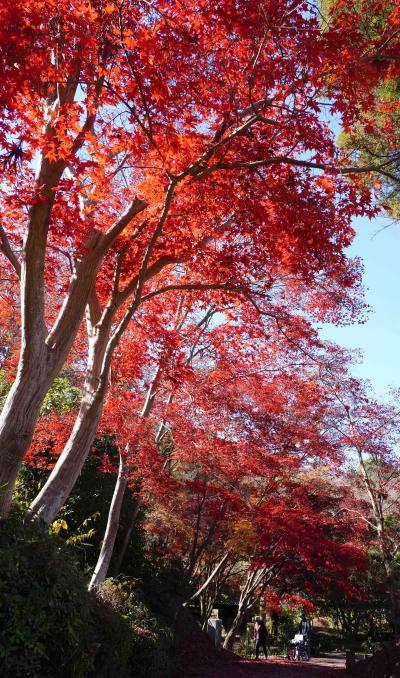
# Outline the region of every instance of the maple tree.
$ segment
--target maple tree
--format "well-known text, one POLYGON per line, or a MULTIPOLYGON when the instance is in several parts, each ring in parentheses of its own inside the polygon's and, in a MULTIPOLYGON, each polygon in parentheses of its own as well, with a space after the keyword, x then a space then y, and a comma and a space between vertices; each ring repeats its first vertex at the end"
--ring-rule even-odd
MULTIPOLYGON (((381 167, 380 176, 368 177, 367 181, 378 189, 380 203, 390 216, 397 219, 399 214, 399 138, 398 134, 399 124, 399 41, 398 37, 399 17, 398 2, 351 2, 335 6, 335 13, 339 13, 346 25, 352 25, 360 19, 360 27, 367 40, 362 58, 375 66, 378 78, 371 100, 366 107, 361 107, 353 121, 349 122, 341 132, 338 140, 344 154, 360 167, 378 163, 381 167)), ((329 0, 323 3, 323 10, 331 9, 335 4, 329 0)), ((329 22, 329 11, 323 19, 329 22)))
POLYGON ((368 194, 351 167, 341 167, 331 133, 319 114, 328 97, 334 110, 348 119, 369 95, 376 78, 374 68, 359 57, 365 37, 355 21, 351 31, 335 26, 323 31, 314 9, 306 3, 243 1, 243 5, 224 3, 144 4, 104 2, 40 3, 22 0, 2 8, 2 48, 6 78, 1 88, 3 161, 1 242, 3 252, 21 287, 21 348, 17 374, 0 418, 0 480, 2 513, 7 513, 17 472, 30 443, 45 394, 62 367, 78 334, 87 303, 90 346, 89 374, 85 388, 86 400, 80 417, 86 421, 78 436, 85 448, 95 432, 114 350, 135 312, 154 296, 172 289, 220 288, 247 297, 269 292, 269 265, 303 277, 305 285, 322 273, 349 288, 353 276, 342 253, 352 237, 350 217, 368 210, 368 194), (9 34, 20 36, 16 46, 9 47, 9 34))
MULTIPOLYGON (((288 582, 298 570, 317 571, 324 552, 326 574, 319 573, 321 586, 326 585, 330 576, 345 588, 351 566, 360 567, 364 551, 355 538, 360 526, 346 514, 341 520, 331 508, 340 506, 341 492, 329 502, 314 481, 295 482, 293 478, 304 465, 315 464, 318 459, 329 457, 333 465, 337 456, 336 438, 326 434, 323 413, 326 405, 324 389, 320 390, 316 381, 299 380, 295 387, 295 378, 287 360, 286 369, 291 373, 283 376, 281 364, 273 377, 273 363, 253 365, 247 351, 246 360, 239 370, 237 364, 221 360, 212 371, 209 366, 203 376, 197 372, 195 383, 186 384, 184 394, 176 393, 175 406, 168 411, 168 427, 172 448, 168 455, 168 466, 161 464, 160 475, 156 473, 154 456, 147 477, 143 478, 145 463, 140 463, 142 479, 148 487, 147 533, 153 548, 180 560, 184 565, 184 575, 196 588, 188 603, 200 599, 203 625, 206 625, 215 597, 234 580, 243 582, 240 610, 228 638, 228 644, 245 613, 271 584, 279 585, 282 566, 288 582), (327 538, 327 530, 336 530, 336 539, 341 533, 344 543, 341 548, 327 538), (310 499, 313 493, 320 497, 313 506, 310 499), (194 392, 196 396, 195 410, 191 396, 194 392), (345 563, 344 570, 335 558, 345 563), (201 398, 199 392, 203 388, 205 397, 201 398), (331 515, 323 516, 329 508, 331 515)), ((313 367, 314 379, 319 370, 310 362, 313 367)))
MULTIPOLYGON (((305 525, 302 510, 294 513, 293 500, 298 489, 288 480, 301 466, 329 456, 331 465, 337 464, 353 441, 342 430, 343 415, 338 408, 342 390, 348 398, 355 390, 357 382, 348 378, 345 370, 347 355, 334 346, 321 344, 304 320, 296 319, 285 317, 285 331, 274 319, 266 331, 266 320, 258 315, 258 329, 254 326, 251 341, 237 343, 238 323, 224 323, 215 305, 199 313, 193 311, 189 297, 177 301, 170 323, 163 327, 163 321, 171 315, 168 307, 159 312, 153 338, 155 350, 149 364, 142 366, 148 384, 146 399, 139 369, 127 359, 132 349, 132 337, 120 347, 120 359, 113 372, 113 383, 105 408, 102 431, 114 431, 121 448, 129 441, 135 441, 133 455, 124 456, 117 484, 117 493, 129 483, 126 460, 130 458, 132 478, 139 474, 141 499, 149 506, 148 536, 164 534, 161 550, 170 549, 174 558, 181 551, 182 562, 187 562, 187 576, 198 589, 191 599, 199 598, 203 607, 203 625, 218 593, 241 572, 245 575, 241 615, 272 581, 280 580, 278 553, 261 569, 259 560, 250 559, 248 569, 243 568, 243 543, 247 549, 254 544, 253 528, 248 516, 255 510, 247 503, 250 487, 260 488, 276 508, 280 496, 279 518, 283 563, 298 531, 297 520, 303 520, 302 546, 312 545, 316 564, 321 554, 322 534, 313 531, 312 524, 321 525, 321 511, 333 504, 320 499, 305 525), (215 313, 220 322, 203 322, 215 313), (275 491, 270 483, 271 473, 274 478, 275 491), (167 447, 159 446, 162 440, 167 441, 167 447), (244 536, 243 527, 247 524, 249 528, 244 536)), ((113 539, 104 541, 93 585, 101 583, 109 564, 119 520, 112 505, 113 539)), ((353 529, 365 522, 359 501, 348 500, 340 509, 354 522, 353 529)), ((304 487, 308 501, 318 483, 310 475, 304 487)), ((345 552, 345 564, 349 567, 362 544, 345 552)), ((304 576, 296 585, 296 571, 284 576, 295 587, 305 587, 304 576)), ((331 574, 334 570, 341 586, 348 576, 331 562, 331 574)), ((342 531, 341 520, 337 508, 330 523, 342 531)), ((381 439, 389 443, 387 425, 394 423, 390 417, 381 431, 381 439)), ((365 413, 365 426, 372 427, 373 405, 365 413)), ((267 516, 279 520, 269 503, 265 510, 267 516)), ((306 574, 313 563, 304 552, 306 574)), ((275 521, 265 532, 271 535, 276 528, 275 521)), ((249 309, 239 306, 239 314, 247 314, 249 309)), ((237 306, 228 309, 236 318, 237 306)), ((143 342, 141 333, 135 340, 143 342)))
POLYGON ((350 456, 349 465, 351 464, 351 454, 355 455, 355 461, 349 471, 347 481, 352 488, 353 501, 349 502, 347 511, 364 521, 371 533, 371 547, 376 550, 385 574, 385 583, 391 600, 391 621, 394 628, 398 631, 399 591, 399 574, 397 556, 400 546, 399 463, 397 450, 399 442, 399 414, 398 401, 388 404, 376 402, 359 381, 349 379, 336 386, 335 392, 336 410, 333 416, 336 417, 335 425, 350 456))
POLYGON ((85 569, 93 568, 89 588, 102 591, 109 572, 120 573, 132 535, 141 535, 146 563, 180 573, 175 606, 198 605, 205 630, 215 603, 225 594, 235 598, 238 610, 224 641, 230 646, 244 618, 261 600, 275 610, 282 602, 312 608, 316 601, 335 602, 344 626, 354 625, 370 589, 361 581, 372 558, 381 568, 376 579, 390 598, 395 627, 399 616, 399 420, 397 404, 379 404, 351 374, 351 354, 321 339, 315 326, 322 322, 344 324, 365 319, 361 262, 348 256, 355 215, 375 215, 383 204, 396 214, 398 179, 398 3, 372 0, 310 2, 287 0, 156 1, 106 0, 6 0, 0 8, 0 206, 0 403, 0 516, 7 517, 16 480, 24 461, 14 500, 27 519, 21 529, 36 531, 35 522, 76 548, 89 535, 92 552, 85 569), (85 501, 94 486, 101 517, 98 526, 85 501), (337 122, 343 131, 336 141, 337 122))
POLYGON ((254 520, 255 541, 247 556, 247 568, 236 584, 239 590, 239 601, 237 614, 225 639, 225 646, 230 647, 246 613, 251 610, 256 602, 274 592, 278 600, 296 594, 311 601, 319 591, 326 593, 335 585, 348 596, 357 590, 351 578, 355 571, 365 569, 365 548, 360 544, 361 525, 348 517, 338 521, 337 511, 343 500, 343 494, 330 484, 326 470, 324 477, 320 476, 318 482, 311 476, 307 480, 299 474, 297 479, 288 483, 285 491, 269 496, 256 508, 254 520))

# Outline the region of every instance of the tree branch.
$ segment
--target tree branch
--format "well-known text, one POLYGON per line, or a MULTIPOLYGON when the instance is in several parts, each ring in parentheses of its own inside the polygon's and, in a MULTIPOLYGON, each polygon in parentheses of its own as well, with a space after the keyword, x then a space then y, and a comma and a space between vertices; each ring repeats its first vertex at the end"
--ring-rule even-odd
POLYGON ((113 243, 118 236, 130 222, 137 215, 147 208, 148 204, 143 200, 135 196, 126 210, 114 223, 103 236, 100 246, 100 249, 104 254, 113 243))
POLYGON ((165 286, 159 289, 149 293, 145 295, 141 298, 141 303, 150 299, 156 296, 170 291, 185 290, 215 290, 219 289, 234 292, 240 292, 242 291, 240 287, 234 285, 230 286, 228 282, 224 283, 213 283, 205 284, 201 283, 173 284, 165 286))
POLYGON ((9 261, 13 267, 19 279, 21 278, 21 265, 18 259, 11 246, 7 235, 2 225, 0 223, 0 249, 9 261))
POLYGON ((201 594, 209 585, 216 576, 226 561, 230 554, 230 551, 227 551, 223 557, 219 562, 205 582, 188 600, 183 603, 183 607, 185 607, 192 602, 198 598, 201 594))

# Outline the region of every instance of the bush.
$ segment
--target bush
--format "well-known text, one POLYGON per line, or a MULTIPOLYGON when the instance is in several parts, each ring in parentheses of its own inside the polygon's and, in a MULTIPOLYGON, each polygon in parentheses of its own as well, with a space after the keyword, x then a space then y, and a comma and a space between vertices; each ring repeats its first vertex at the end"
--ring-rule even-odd
POLYGON ((251 659, 255 657, 255 643, 252 637, 251 633, 247 633, 246 636, 242 637, 238 643, 234 648, 235 652, 237 652, 240 656, 251 659))
POLYGON ((94 613, 94 633, 93 638, 94 670, 89 674, 91 678, 128 678, 132 675, 130 669, 130 662, 135 643, 135 638, 128 622, 106 602, 96 599, 94 613))
POLYGON ((172 665, 171 658, 173 639, 171 630, 162 623, 159 617, 151 613, 143 601, 143 594, 140 590, 138 581, 127 578, 107 579, 100 593, 102 600, 109 605, 125 619, 129 622, 132 633, 132 641, 130 663, 131 675, 137 678, 148 676, 155 678, 161 677, 168 678, 172 671, 172 665))
POLYGON ((0 664, 3 677, 51 678, 55 676, 62 677, 87 678, 94 664, 91 632, 91 617, 92 599, 86 589, 84 580, 76 569, 69 555, 57 539, 41 533, 33 526, 25 526, 15 518, 1 525, 0 540, 0 589, 2 593, 0 600, 0 664))
POLYGON ((0 541, 0 674, 2 678, 136 678, 145 675, 156 678, 162 675, 167 678, 169 661, 168 651, 170 643, 167 632, 155 625, 151 630, 151 616, 146 608, 141 604, 134 591, 135 582, 128 584, 106 587, 107 593, 101 598, 87 591, 87 583, 73 561, 73 551, 56 536, 43 533, 33 525, 23 525, 21 521, 14 517, 1 525, 0 541))

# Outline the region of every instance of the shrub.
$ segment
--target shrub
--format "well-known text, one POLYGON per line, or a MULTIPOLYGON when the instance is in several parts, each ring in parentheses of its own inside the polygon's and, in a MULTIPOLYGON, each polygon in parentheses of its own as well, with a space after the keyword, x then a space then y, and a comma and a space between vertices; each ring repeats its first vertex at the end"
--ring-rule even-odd
POLYGON ((107 580, 100 595, 87 592, 87 584, 74 559, 74 550, 54 534, 46 534, 33 525, 25 525, 16 515, 0 525, 0 674, 2 678, 115 678, 169 677, 171 670, 172 632, 144 604, 137 580, 107 580))
POLYGON ((113 610, 109 603, 96 599, 93 616, 94 630, 93 640, 94 670, 89 675, 94 678, 128 678, 132 675, 130 671, 130 661, 135 642, 135 638, 128 622, 117 611, 113 610))
POLYGON ((129 622, 132 633, 132 641, 130 663, 131 675, 137 678, 148 676, 155 678, 161 677, 168 678, 172 671, 171 655, 173 638, 171 630, 162 624, 159 617, 151 613, 143 601, 143 594, 140 589, 138 581, 129 578, 106 579, 100 594, 102 599, 124 618, 129 622))
POLYGON ((91 599, 81 575, 75 568, 70 556, 58 540, 40 532, 36 527, 23 524, 14 518, 1 525, 0 540, 0 589, 2 593, 0 600, 0 664, 4 678, 8 677, 52 678, 56 676, 60 677, 87 678, 93 665, 91 622, 91 599))

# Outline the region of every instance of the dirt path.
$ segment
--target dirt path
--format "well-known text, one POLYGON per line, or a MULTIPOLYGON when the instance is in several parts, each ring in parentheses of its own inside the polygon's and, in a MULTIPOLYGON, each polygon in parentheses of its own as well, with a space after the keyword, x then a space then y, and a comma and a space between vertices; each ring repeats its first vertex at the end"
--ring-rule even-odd
POLYGON ((227 661, 225 660, 203 669, 199 667, 195 674, 200 678, 261 678, 265 676, 265 678, 343 678, 346 674, 344 666, 344 661, 341 659, 313 659, 309 662, 290 662, 284 658, 272 657, 267 660, 247 660, 238 658, 227 661))

